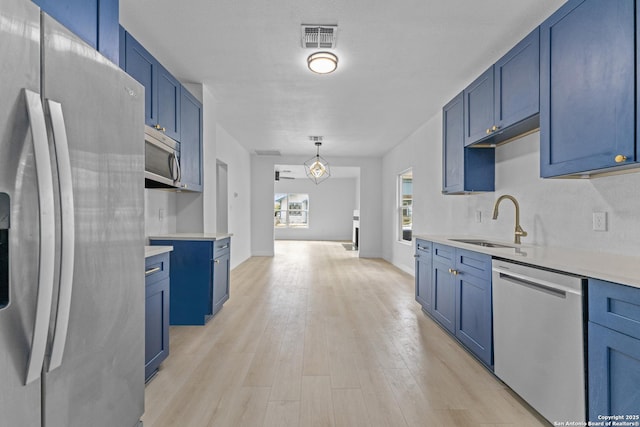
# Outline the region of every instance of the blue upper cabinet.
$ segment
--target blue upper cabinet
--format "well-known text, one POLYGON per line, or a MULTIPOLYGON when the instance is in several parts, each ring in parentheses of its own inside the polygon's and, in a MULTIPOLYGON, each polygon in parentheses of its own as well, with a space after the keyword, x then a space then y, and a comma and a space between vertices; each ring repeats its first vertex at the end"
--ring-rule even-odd
POLYGON ((119 62, 119 0, 33 0, 42 10, 65 26, 71 31, 116 64, 119 62))
POLYGON ((124 32, 124 44, 120 47, 124 53, 123 58, 125 59, 119 64, 123 69, 145 87, 145 123, 150 126, 155 127, 158 122, 157 103, 153 88, 157 86, 157 62, 153 56, 128 32, 124 32))
POLYGON ((181 98, 180 103, 181 119, 181 150, 180 161, 182 178, 181 176, 181 182, 185 189, 195 191, 202 191, 202 114, 202 104, 185 88, 181 86, 181 98))
POLYGON ((535 129, 539 126, 538 114, 539 110, 539 29, 538 27, 481 75, 464 90, 465 114, 465 147, 481 142, 485 145, 496 144, 535 129))
POLYGON ((495 174, 494 170, 495 158, 493 148, 481 149, 465 148, 464 143, 464 111, 463 92, 443 107, 443 194, 456 194, 470 192, 493 191, 495 174))
POLYGON ((125 31, 120 31, 124 33, 124 45, 120 45, 124 53, 124 62, 119 65, 145 87, 145 123, 150 126, 162 131, 168 136, 178 141, 180 140, 180 83, 129 33, 125 31))
POLYGON ((175 140, 180 141, 180 130, 181 126, 180 119, 180 114, 181 86, 179 81, 174 77, 161 65, 157 63, 158 70, 157 77, 157 86, 156 84, 157 95, 158 125, 164 133, 175 140))
POLYGON ((464 91, 464 130, 465 146, 470 145, 490 135, 495 122, 494 117, 494 67, 492 66, 467 87, 464 91))
POLYGON ((540 84, 539 79, 540 71, 539 64, 540 60, 539 47, 539 27, 538 27, 514 47, 494 65, 494 118, 495 122, 491 129, 492 133, 506 130, 514 125, 524 127, 516 130, 512 134, 519 134, 539 127, 539 102, 540 84), (522 122, 534 118, 529 123, 522 122))
POLYGON ((620 165, 632 164, 636 162, 636 35, 636 6, 634 0, 601 1, 589 0, 570 0, 540 26, 540 79, 541 83, 540 106, 541 177, 550 177, 586 173, 620 165))

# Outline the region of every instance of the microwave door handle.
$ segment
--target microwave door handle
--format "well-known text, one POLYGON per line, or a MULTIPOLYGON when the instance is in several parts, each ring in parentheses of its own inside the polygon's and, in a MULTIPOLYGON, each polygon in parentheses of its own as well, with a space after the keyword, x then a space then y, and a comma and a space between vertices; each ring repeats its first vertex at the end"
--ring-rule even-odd
POLYGON ((70 314, 73 279, 75 248, 75 221, 72 174, 68 142, 63 112, 61 104, 47 99, 47 103, 51 121, 56 158, 58 169, 61 223, 61 237, 62 241, 60 263, 60 278, 57 313, 48 371, 52 371, 61 365, 66 342, 70 314))
POLYGON ((38 379, 42 370, 46 350, 51 310, 54 277, 55 233, 55 219, 53 181, 47 133, 44 112, 39 94, 24 88, 25 99, 32 136, 34 152, 39 208, 39 262, 38 285, 34 326, 25 382, 26 385, 38 379))
POLYGON ((180 166, 179 161, 175 153, 171 153, 171 161, 175 164, 175 168, 176 174, 174 175, 173 173, 174 169, 173 167, 171 168, 172 172, 172 177, 176 183, 181 181, 181 170, 180 166))

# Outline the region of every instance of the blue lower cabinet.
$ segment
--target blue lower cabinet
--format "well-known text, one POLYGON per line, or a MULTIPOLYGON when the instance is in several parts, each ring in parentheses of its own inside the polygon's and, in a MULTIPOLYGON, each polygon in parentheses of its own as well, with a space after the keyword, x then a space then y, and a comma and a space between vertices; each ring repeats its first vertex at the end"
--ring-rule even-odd
MULTIPOLYGON (((485 365, 492 368, 493 362, 492 308, 491 256, 442 244, 432 243, 432 248, 430 280, 425 280, 423 269, 425 264, 421 264, 422 255, 416 249, 416 300, 422 304, 425 311, 447 330, 485 365), (428 300, 421 295, 428 285, 431 293, 428 300)), ((426 247, 430 242, 418 240, 419 244, 426 247)))
MULTIPOLYGON (((589 285, 588 363, 589 369, 589 420, 594 421, 602 421, 597 417, 610 415, 635 416, 640 415, 640 346, 640 289, 613 283, 590 279, 589 285)), ((631 418, 622 420, 635 422, 640 420, 631 418)))
POLYGON ((229 278, 230 264, 230 239, 225 239, 214 242, 214 280, 212 304, 211 314, 213 315, 219 311, 224 303, 229 299, 229 288, 230 282, 229 278))
POLYGON ((151 240, 151 245, 172 246, 174 249, 171 253, 171 286, 170 325, 203 325, 215 314, 219 311, 229 296, 229 239, 221 240, 151 240))
POLYGON ((455 308, 456 298, 455 299, 456 286, 455 279, 452 273, 453 262, 455 254, 454 248, 438 244, 434 244, 433 252, 432 277, 432 313, 435 319, 445 327, 450 333, 455 334, 455 308))
POLYGON ((432 266, 432 243, 424 240, 417 239, 416 242, 415 265, 415 300, 421 304, 423 309, 429 313, 433 313, 431 296, 432 298, 432 282, 431 278, 432 266))
MULTIPOLYGON (((640 415, 640 340, 599 325, 593 322, 589 322, 588 334, 589 382, 589 419, 594 422, 601 421, 600 416, 616 415, 629 416, 640 415)), ((633 422, 640 420, 633 418, 633 422)))
POLYGON ((170 261, 169 253, 164 253, 146 259, 145 286, 145 381, 150 380, 157 371, 160 365, 169 356, 169 329, 170 293, 170 269, 169 265, 170 261))
POLYGON ((491 256, 467 250, 456 249, 456 264, 455 268, 456 288, 456 325, 455 335, 468 349, 487 365, 491 366, 493 362, 492 339, 492 297, 491 274, 491 256))

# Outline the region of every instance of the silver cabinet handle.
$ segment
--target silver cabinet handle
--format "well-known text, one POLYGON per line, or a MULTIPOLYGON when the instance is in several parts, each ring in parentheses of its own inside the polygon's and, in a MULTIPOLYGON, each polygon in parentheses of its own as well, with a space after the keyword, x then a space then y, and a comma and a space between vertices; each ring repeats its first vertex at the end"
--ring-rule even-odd
POLYGON ((67 135, 61 104, 51 100, 47 100, 47 104, 51 121, 58 173, 60 202, 61 226, 62 230, 61 235, 60 280, 56 321, 48 371, 52 371, 61 365, 65 349, 70 315, 73 280, 75 245, 75 224, 73 190, 72 173, 67 135))
POLYGON ((155 267, 145 271, 145 276, 147 276, 157 272, 160 271, 161 268, 159 267, 155 267))
POLYGON ((53 182, 44 112, 39 94, 28 90, 24 89, 25 98, 33 141, 39 206, 39 270, 37 300, 33 333, 25 381, 25 385, 30 383, 39 378, 43 365, 47 342, 53 290, 54 274, 55 234, 55 219, 53 182))
POLYGON ((227 244, 223 246, 218 249, 225 249, 229 248, 229 245, 227 244))
POLYGON ((220 261, 219 259, 215 259, 214 261, 217 265, 218 263, 219 265, 220 261))

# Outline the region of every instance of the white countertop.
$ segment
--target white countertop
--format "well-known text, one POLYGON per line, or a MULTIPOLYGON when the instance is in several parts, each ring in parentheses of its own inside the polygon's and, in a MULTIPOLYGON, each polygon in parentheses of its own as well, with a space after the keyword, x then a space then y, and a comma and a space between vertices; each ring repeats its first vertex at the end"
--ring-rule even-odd
POLYGON ((173 251, 173 246, 145 246, 145 258, 149 258, 149 257, 172 251, 173 251))
POLYGON ((574 249, 546 247, 523 244, 515 245, 511 242, 501 241, 492 238, 473 236, 414 235, 414 238, 421 239, 490 255, 494 257, 506 259, 566 272, 582 276, 604 280, 640 288, 640 257, 607 253, 593 252, 574 249), (453 241, 449 239, 480 239, 519 247, 516 248, 494 248, 453 241))
POLYGON ((169 234, 157 236, 149 236, 148 238, 151 240, 207 240, 212 241, 219 240, 231 237, 234 234, 226 233, 172 233, 174 234, 169 234))

